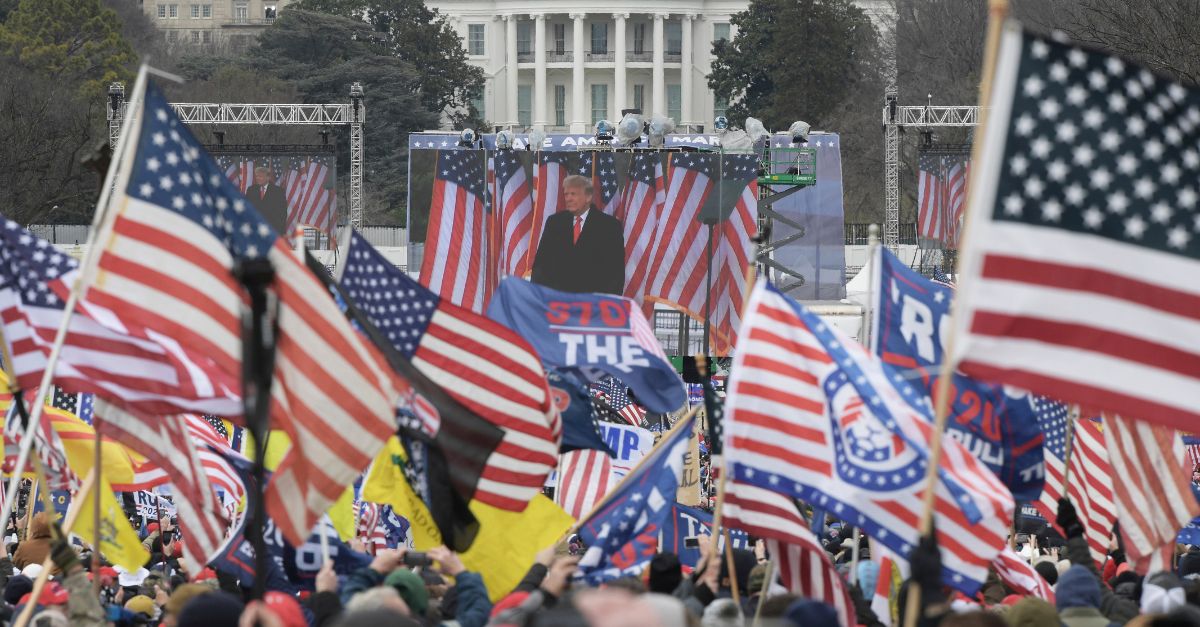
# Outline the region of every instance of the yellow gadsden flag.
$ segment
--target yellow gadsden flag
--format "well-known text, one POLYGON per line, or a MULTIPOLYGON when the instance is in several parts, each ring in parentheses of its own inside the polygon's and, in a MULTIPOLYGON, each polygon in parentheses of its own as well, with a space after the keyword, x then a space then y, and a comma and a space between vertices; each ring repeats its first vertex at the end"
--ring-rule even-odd
MULTIPOLYGON (((469 507, 479 523, 480 529, 471 549, 459 555, 465 567, 481 574, 493 603, 503 597, 517 585, 533 563, 536 553, 558 541, 574 522, 573 518, 549 499, 539 494, 529 504, 524 512, 516 513, 499 509, 477 501, 470 502, 469 507)), ((407 455, 397 438, 392 437, 376 459, 362 487, 363 501, 390 504, 396 513, 409 520, 415 550, 422 551, 442 544, 441 537, 427 508, 405 479, 403 465, 407 455)))
MULTIPOLYGON (((73 500, 71 508, 80 507, 79 513, 68 513, 68 521, 74 516, 74 523, 70 531, 81 537, 85 542, 94 543, 96 535, 94 527, 94 504, 96 498, 100 498, 100 521, 101 553, 112 563, 133 571, 142 567, 150 557, 142 544, 135 530, 131 526, 115 496, 108 481, 102 477, 98 496, 95 490, 89 490, 86 498, 73 500)), ((90 476, 84 483, 91 481, 90 476)))

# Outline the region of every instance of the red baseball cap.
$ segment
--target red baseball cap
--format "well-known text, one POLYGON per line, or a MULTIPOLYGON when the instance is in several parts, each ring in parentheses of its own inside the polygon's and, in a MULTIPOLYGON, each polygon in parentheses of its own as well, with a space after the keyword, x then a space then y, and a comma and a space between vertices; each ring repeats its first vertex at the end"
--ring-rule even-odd
MULTIPOLYGON (((42 588, 37 605, 47 606, 62 605, 68 603, 68 593, 57 581, 48 581, 42 588)), ((32 594, 32 592, 24 594, 17 605, 23 605, 29 602, 32 594)))
POLYGON ((298 602, 293 596, 277 591, 269 591, 264 596, 264 602, 269 610, 283 623, 284 627, 308 627, 308 623, 298 602))
POLYGON ((210 568, 204 568, 193 577, 192 581, 197 583, 200 582, 215 579, 217 578, 215 571, 210 568))

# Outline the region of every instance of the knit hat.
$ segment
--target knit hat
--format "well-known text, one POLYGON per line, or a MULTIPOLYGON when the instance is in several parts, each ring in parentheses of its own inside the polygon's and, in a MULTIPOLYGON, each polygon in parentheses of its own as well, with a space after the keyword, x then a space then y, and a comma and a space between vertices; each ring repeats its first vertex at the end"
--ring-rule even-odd
POLYGON ((675 553, 658 553, 651 559, 648 570, 648 588, 650 592, 657 592, 667 594, 673 593, 682 580, 682 572, 680 560, 675 553))
POLYGON ((823 602, 807 599, 803 599, 793 602, 787 609, 784 616, 792 625, 799 627, 837 627, 841 624, 836 611, 833 607, 823 602))
POLYGON ((124 608, 132 612, 144 614, 149 617, 154 618, 157 613, 157 607, 152 598, 145 595, 136 595, 124 603, 124 608))
POLYGON ((1034 597, 1026 597, 1015 604, 1003 615, 1009 627, 1059 627, 1061 622, 1057 612, 1053 606, 1045 600, 1034 597))
POLYGON ((414 616, 424 616, 428 607, 428 591, 421 577, 407 568, 399 568, 386 577, 385 584, 396 589, 402 598, 412 611, 414 616))
POLYGON ((10 605, 16 605, 20 599, 31 591, 33 587, 33 583, 32 579, 22 574, 11 577, 4 588, 3 595, 4 601, 10 605))
POLYGON ((1142 614, 1165 614, 1186 604, 1186 593, 1179 578, 1171 572, 1159 572, 1147 577, 1143 586, 1140 604, 1142 614))
POLYGON ((1082 607, 1099 608, 1101 599, 1100 585, 1098 580, 1084 565, 1074 565, 1061 575, 1055 588, 1056 596, 1056 606, 1059 611, 1070 608, 1082 607))
POLYGON ((213 627, 237 624, 244 609, 243 603, 235 597, 225 592, 213 592, 193 598, 187 602, 179 613, 176 623, 177 627, 213 627))
POLYGON ((293 596, 277 591, 268 591, 264 596, 264 602, 269 610, 281 621, 284 627, 308 627, 308 622, 298 602, 293 596))
POLYGON ((1056 564, 1052 561, 1039 561, 1034 568, 1046 581, 1046 582, 1052 586, 1056 584, 1059 576, 1059 573, 1056 564))

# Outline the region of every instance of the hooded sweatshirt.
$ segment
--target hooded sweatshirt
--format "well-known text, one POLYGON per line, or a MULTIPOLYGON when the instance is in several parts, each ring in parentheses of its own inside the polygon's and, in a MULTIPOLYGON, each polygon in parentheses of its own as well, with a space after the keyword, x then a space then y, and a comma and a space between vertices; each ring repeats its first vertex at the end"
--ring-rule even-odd
MULTIPOLYGON (((50 531, 49 522, 45 512, 37 512, 31 521, 29 537, 21 541, 13 555, 13 563, 17 568, 21 569, 30 564, 42 564, 50 554, 50 531)), ((57 567, 53 567, 52 573, 57 571, 57 567)))

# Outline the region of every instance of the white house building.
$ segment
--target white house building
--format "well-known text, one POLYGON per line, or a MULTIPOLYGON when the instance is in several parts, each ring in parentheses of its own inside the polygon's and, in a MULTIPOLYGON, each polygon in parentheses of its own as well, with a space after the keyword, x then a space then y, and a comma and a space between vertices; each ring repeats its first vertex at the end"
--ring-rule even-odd
MULTIPOLYGON (((661 113, 673 118, 680 128, 711 127, 713 118, 724 113, 725 105, 707 86, 713 41, 730 38, 736 33, 729 16, 746 8, 747 0, 659 0, 652 6, 620 0, 607 4, 593 0, 428 0, 427 4, 447 16, 464 41, 471 63, 485 70, 486 87, 475 103, 483 118, 499 126, 577 133, 588 132, 599 119, 618 120, 623 109, 639 109, 646 114, 661 113)), ((857 0, 877 20, 888 5, 887 0, 857 0)))

